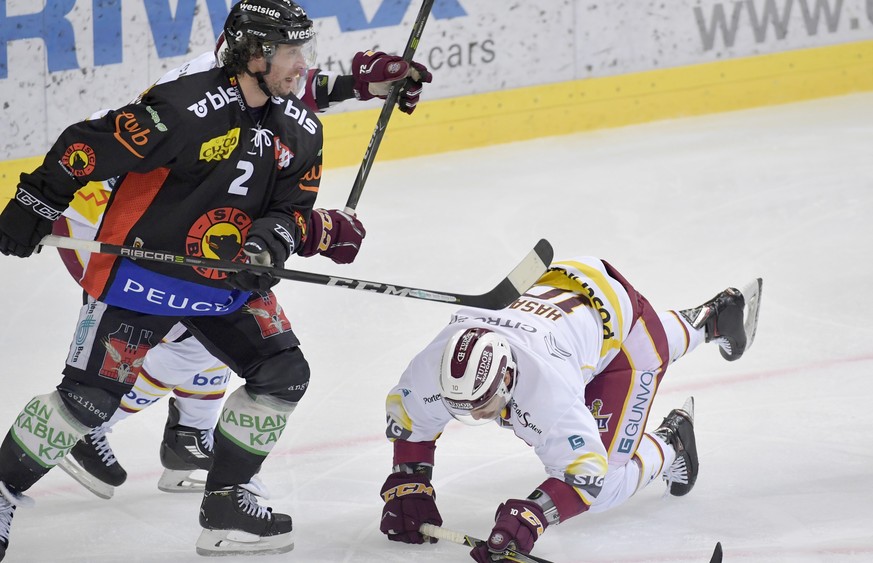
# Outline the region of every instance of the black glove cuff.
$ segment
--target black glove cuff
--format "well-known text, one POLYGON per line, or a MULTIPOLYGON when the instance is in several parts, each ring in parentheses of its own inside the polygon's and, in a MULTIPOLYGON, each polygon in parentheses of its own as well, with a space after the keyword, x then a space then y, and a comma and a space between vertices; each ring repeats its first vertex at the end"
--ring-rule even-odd
POLYGON ((41 218, 51 221, 57 220, 62 215, 62 210, 57 210, 46 203, 33 191, 19 186, 16 192, 15 197, 16 201, 20 203, 22 207, 26 209, 41 218))

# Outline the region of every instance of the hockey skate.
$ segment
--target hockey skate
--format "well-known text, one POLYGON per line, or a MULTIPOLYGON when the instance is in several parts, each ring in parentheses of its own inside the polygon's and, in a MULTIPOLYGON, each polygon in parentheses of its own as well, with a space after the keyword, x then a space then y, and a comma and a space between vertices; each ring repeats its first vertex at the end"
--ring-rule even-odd
POLYGON ((163 440, 160 447, 160 462, 165 469, 158 483, 158 488, 165 492, 204 492, 205 479, 193 476, 194 472, 200 470, 208 471, 211 467, 213 456, 213 440, 212 429, 203 430, 179 424, 180 415, 175 398, 170 398, 168 417, 165 427, 163 440))
POLYGON ((730 362, 740 358, 752 344, 756 333, 762 288, 762 278, 757 278, 740 290, 730 287, 699 307, 680 311, 684 318, 696 329, 705 328, 705 342, 716 342, 719 346, 722 357, 730 362))
POLYGON ((669 493, 674 496, 682 496, 688 494, 694 486, 698 475, 699 465, 693 424, 694 414, 694 397, 689 397, 681 409, 673 409, 653 433, 670 445, 676 450, 676 457, 672 464, 664 471, 663 476, 667 484, 669 493))
POLYGON ((110 427, 98 426, 85 435, 72 449, 69 454, 59 463, 59 467, 77 481, 97 496, 104 499, 111 499, 114 493, 114 489, 124 483, 127 477, 127 473, 117 460, 105 434, 112 432, 110 427))
POLYGON ((0 560, 4 559, 9 544, 9 540, 11 525, 15 510, 17 506, 30 506, 34 503, 31 498, 21 494, 15 494, 0 480, 0 560))
POLYGON ((260 555, 284 553, 293 550, 292 520, 289 515, 272 512, 271 508, 259 504, 249 485, 236 485, 218 489, 213 491, 205 490, 200 510, 200 524, 204 528, 196 544, 196 553, 206 556, 244 555, 260 555))

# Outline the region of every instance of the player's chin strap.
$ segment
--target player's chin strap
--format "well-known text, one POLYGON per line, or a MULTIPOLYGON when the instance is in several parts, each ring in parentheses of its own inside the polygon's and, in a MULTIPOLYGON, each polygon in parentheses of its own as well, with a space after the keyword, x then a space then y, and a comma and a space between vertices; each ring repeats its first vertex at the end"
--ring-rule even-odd
POLYGON ((266 65, 265 71, 261 72, 251 72, 246 63, 245 73, 255 78, 259 87, 266 96, 269 99, 273 97, 263 77, 271 72, 271 62, 273 54, 274 53, 272 44, 262 44, 262 47, 261 47, 266 65))
POLYGON ((269 74, 271 70, 271 66, 270 57, 265 57, 266 63, 266 68, 265 72, 251 72, 247 67, 245 73, 255 78, 259 87, 262 91, 268 98, 268 99, 273 97, 273 95, 270 91, 264 79, 264 74, 269 74))

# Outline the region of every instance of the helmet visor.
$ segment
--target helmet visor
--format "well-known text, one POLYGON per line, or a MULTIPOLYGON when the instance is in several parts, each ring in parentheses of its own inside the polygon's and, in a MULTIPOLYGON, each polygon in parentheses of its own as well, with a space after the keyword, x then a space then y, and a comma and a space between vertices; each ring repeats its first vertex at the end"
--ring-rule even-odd
POLYGON ((315 66, 317 54, 317 42, 314 34, 312 34, 310 39, 303 41, 282 41, 274 43, 265 43, 263 47, 264 55, 271 61, 278 56, 288 57, 295 60, 302 60, 307 68, 311 68, 315 66), (277 49, 276 45, 285 45, 284 49, 277 49))
POLYGON ((317 55, 317 43, 315 33, 313 32, 308 40, 302 41, 296 41, 282 42, 289 44, 293 47, 293 51, 302 57, 306 64, 307 68, 311 68, 315 66, 317 55))

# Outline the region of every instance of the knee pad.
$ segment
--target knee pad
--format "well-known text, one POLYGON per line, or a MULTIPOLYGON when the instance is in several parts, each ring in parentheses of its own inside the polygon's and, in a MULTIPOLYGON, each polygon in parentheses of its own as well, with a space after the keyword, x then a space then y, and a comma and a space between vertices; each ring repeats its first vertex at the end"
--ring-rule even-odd
POLYGON ((17 443, 31 459, 44 468, 50 468, 60 462, 90 427, 77 420, 66 406, 57 390, 31 399, 17 418, 11 429, 17 443))
POLYGON ((266 359, 242 375, 246 380, 246 389, 253 395, 268 395, 287 402, 297 404, 307 390, 310 378, 310 369, 299 347, 284 350, 266 359))
POLYGON ((119 406, 122 396, 103 389, 78 382, 65 377, 57 387, 60 399, 68 410, 76 419, 80 423, 90 428, 94 428, 108 421, 119 406))

